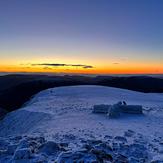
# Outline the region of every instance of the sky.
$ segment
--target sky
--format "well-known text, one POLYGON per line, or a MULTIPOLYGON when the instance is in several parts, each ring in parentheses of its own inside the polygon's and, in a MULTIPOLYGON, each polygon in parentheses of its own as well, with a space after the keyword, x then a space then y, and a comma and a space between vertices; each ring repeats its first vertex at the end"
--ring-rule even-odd
POLYGON ((163 0, 0 0, 0 72, 43 72, 66 73, 106 74, 163 74, 163 0))

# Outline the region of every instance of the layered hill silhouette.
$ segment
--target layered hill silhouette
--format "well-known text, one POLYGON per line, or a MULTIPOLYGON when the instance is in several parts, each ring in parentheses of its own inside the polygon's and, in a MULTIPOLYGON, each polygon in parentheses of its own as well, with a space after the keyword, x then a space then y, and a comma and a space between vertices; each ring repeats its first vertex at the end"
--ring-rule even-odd
POLYGON ((36 75, 20 75, 14 74, 16 75, 12 75, 0 76, 0 107, 7 110, 7 111, 11 111, 15 110, 20 107, 26 102, 34 95, 42 90, 54 87, 64 86, 81 85, 99 85, 113 87, 121 88, 136 91, 147 93, 163 93, 163 79, 159 78, 152 77, 146 76, 136 76, 126 77, 104 76, 98 76, 94 77, 84 76, 73 76, 69 75, 61 76, 36 75))

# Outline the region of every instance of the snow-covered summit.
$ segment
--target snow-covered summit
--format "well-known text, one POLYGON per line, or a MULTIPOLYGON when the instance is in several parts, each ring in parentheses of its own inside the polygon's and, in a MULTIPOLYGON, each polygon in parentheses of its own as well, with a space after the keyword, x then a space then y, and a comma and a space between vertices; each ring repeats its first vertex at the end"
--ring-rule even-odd
POLYGON ((36 133, 41 133, 49 135, 58 133, 59 132, 68 132, 78 134, 80 130, 90 131, 97 135, 101 134, 114 133, 118 134, 123 130, 129 129, 133 129, 138 132, 142 132, 148 135, 154 134, 157 131, 163 130, 163 116, 162 112, 163 104, 163 94, 146 93, 142 93, 116 88, 107 87, 101 86, 91 86, 77 86, 61 87, 49 89, 41 92, 37 94, 34 98, 30 100, 26 106, 16 111, 12 112, 5 118, 0 126, 0 136, 7 135, 17 134, 36 133), (96 115, 91 113, 93 105, 100 104, 113 104, 117 102, 123 100, 130 104, 139 104, 143 106, 147 111, 144 116, 126 116, 119 119, 110 119, 106 116, 96 115))
MULTIPOLYGON (((94 86, 89 85, 85 86, 76 86, 62 87, 54 88, 43 91, 39 93, 35 96, 22 108, 16 111, 9 113, 0 123, 0 137, 6 137, 18 135, 29 135, 36 136, 40 135, 44 137, 49 140, 54 140, 58 142, 65 141, 74 142, 77 144, 82 139, 98 139, 102 140, 109 135, 110 136, 121 136, 127 131, 132 131, 135 133, 143 135, 146 139, 150 141, 158 138, 163 141, 163 94, 149 93, 148 94, 121 89, 101 86, 94 86), (113 104, 119 101, 125 101, 129 104, 138 104, 143 106, 144 111, 144 115, 125 115, 119 118, 110 120, 108 116, 104 115, 93 114, 92 111, 93 106, 99 104, 113 104)), ((158 146, 157 143, 154 145, 158 146)))

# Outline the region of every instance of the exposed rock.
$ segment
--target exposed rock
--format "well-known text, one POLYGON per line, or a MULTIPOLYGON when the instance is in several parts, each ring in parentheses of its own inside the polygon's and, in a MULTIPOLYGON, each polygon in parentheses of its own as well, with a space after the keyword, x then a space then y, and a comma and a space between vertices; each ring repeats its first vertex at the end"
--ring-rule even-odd
POLYGON ((39 150, 40 153, 44 153, 48 155, 56 154, 60 149, 59 145, 56 143, 52 141, 49 141, 44 144, 42 145, 41 146, 39 150))
POLYGON ((26 159, 30 159, 31 155, 31 150, 28 148, 21 148, 23 149, 19 149, 15 151, 13 158, 15 160, 26 159))
POLYGON ((68 147, 68 145, 70 144, 66 143, 62 142, 64 143, 59 143, 60 148, 61 147, 65 147, 64 148, 68 147))
POLYGON ((125 144, 121 143, 120 145, 119 143, 118 153, 127 157, 131 156, 130 155, 130 149, 128 144, 125 144))
POLYGON ((2 156, 7 154, 7 150, 0 150, 0 159, 1 157, 2 156))
POLYGON ((163 163, 163 160, 155 160, 150 163, 163 163))
POLYGON ((160 156, 163 156, 161 152, 162 146, 155 146, 151 149, 150 142, 146 143, 135 143, 135 140, 142 140, 146 138, 143 135, 135 134, 134 137, 125 137, 121 136, 109 137, 106 138, 110 138, 110 141, 106 140, 102 140, 90 139, 92 140, 81 139, 81 142, 78 144, 72 144, 61 142, 46 141, 43 137, 30 137, 26 136, 18 137, 12 137, 8 139, 3 138, 0 139, 3 146, 0 150, 0 162, 7 162, 11 161, 16 163, 17 162, 45 163, 50 162, 55 162, 59 163, 68 162, 81 162, 104 163, 108 162, 117 163, 145 163, 153 161, 153 163, 162 163, 162 159, 160 156), (159 154, 159 157, 149 157, 150 151, 157 147, 159 149, 154 154, 159 154))
POLYGON ((70 162, 80 162, 82 163, 87 162, 98 163, 98 161, 95 155, 89 154, 90 153, 76 152, 72 153, 74 152, 69 152, 65 153, 61 153, 61 156, 60 154, 56 161, 57 163, 70 162))
POLYGON ((11 145, 9 145, 7 151, 7 152, 9 155, 13 155, 15 152, 17 148, 17 145, 15 144, 11 145))
POLYGON ((131 157, 129 160, 129 163, 140 163, 139 159, 133 158, 135 157, 131 157))
POLYGON ((27 139, 25 138, 23 138, 18 145, 19 150, 20 149, 25 148, 30 148, 30 145, 27 139))
POLYGON ((121 155, 117 155, 113 162, 114 163, 129 163, 128 158, 125 156, 121 155))
POLYGON ((159 147, 158 152, 159 150, 159 153, 163 154, 163 147, 159 147))
POLYGON ((113 138, 113 137, 108 135, 105 135, 104 138, 108 140, 114 139, 113 138))
POLYGON ((30 140, 35 141, 41 144, 45 143, 45 138, 43 137, 30 137, 29 140, 32 141, 30 140))
POLYGON ((109 153, 108 153, 105 151, 104 150, 92 149, 90 152, 96 156, 98 160, 103 160, 112 161, 113 159, 112 155, 109 153))
POLYGON ((163 163, 163 155, 161 154, 159 155, 154 156, 154 157, 151 162, 152 163, 163 163))
POLYGON ((43 154, 36 156, 32 162, 33 163, 48 163, 48 156, 43 154))
POLYGON ((130 152, 130 156, 134 157, 138 159, 142 159, 143 158, 148 159, 148 156, 147 149, 144 145, 140 144, 131 144, 129 148, 130 152))
POLYGON ((87 142, 92 145, 96 145, 102 143, 102 140, 88 140, 87 142))
POLYGON ((131 130, 128 130, 124 132, 124 136, 128 137, 132 137, 135 133, 135 132, 131 130))
POLYGON ((124 137, 120 136, 116 136, 114 139, 114 140, 119 141, 123 143, 127 143, 127 139, 124 137))
POLYGON ((9 146, 9 141, 3 138, 0 138, 0 150, 8 149, 7 148, 8 144, 9 146))
POLYGON ((63 138, 69 140, 75 140, 77 138, 72 134, 65 134, 64 136, 63 134, 63 138))

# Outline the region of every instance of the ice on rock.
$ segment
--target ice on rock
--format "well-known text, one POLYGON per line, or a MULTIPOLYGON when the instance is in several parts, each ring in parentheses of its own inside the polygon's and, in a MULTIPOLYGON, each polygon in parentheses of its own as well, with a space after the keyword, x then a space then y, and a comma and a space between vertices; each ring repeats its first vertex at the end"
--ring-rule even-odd
POLYGON ((30 148, 24 148, 20 149, 17 149, 14 154, 13 159, 15 160, 26 159, 30 159, 31 155, 31 151, 30 148))
MULTIPOLYGON (((72 145, 72 142, 66 144, 61 142, 49 141, 41 141, 45 139, 37 137, 22 137, 19 144, 13 144, 14 140, 15 139, 9 139, 13 142, 7 145, 7 150, 0 151, 0 162, 6 162, 10 160, 14 163, 19 162, 29 162, 33 163, 44 162, 55 162, 59 163, 66 162, 80 162, 78 161, 85 162, 111 162, 115 163, 119 162, 138 163, 145 162, 143 163, 149 162, 157 159, 155 158, 149 157, 150 150, 149 146, 150 142, 149 141, 148 145, 139 143, 135 143, 135 139, 140 139, 140 135, 136 134, 130 141, 131 137, 115 136, 114 138, 111 136, 107 136, 105 140, 91 139, 82 139, 79 146, 76 148, 75 144, 72 145), (26 142, 28 142, 26 146, 26 142), (27 148, 21 148, 25 147, 27 148), (28 147, 29 144, 29 149, 28 147)), ((144 139, 143 135, 141 135, 141 139, 144 139)), ((158 154, 162 155, 163 154, 158 152, 158 154)), ((161 160, 160 158, 156 160, 161 160)), ((158 146, 153 146, 156 147, 158 146)))
POLYGON ((114 139, 114 140, 119 141, 123 143, 127 143, 127 139, 124 137, 120 136, 116 136, 114 139))
POLYGON ((94 105, 93 109, 93 113, 98 113, 107 114, 111 106, 112 105, 108 105, 102 104, 100 105, 94 105))
POLYGON ((123 105, 121 106, 121 110, 123 113, 134 114, 142 114, 143 113, 143 109, 141 105, 123 105))
POLYGON ((21 140, 18 146, 20 147, 17 147, 21 149, 22 148, 30 148, 30 146, 26 138, 25 138, 21 140))
POLYGON ((11 145, 9 145, 7 151, 7 152, 9 155, 13 155, 15 152, 18 146, 19 145, 13 144, 11 145))
POLYGON ((39 154, 41 155, 36 155, 34 159, 32 159, 34 160, 30 162, 35 163, 48 163, 48 156, 44 154, 39 154))
POLYGON ((68 152, 64 153, 61 153, 57 159, 56 162, 59 163, 67 163, 80 162, 84 162, 82 163, 87 162, 97 162, 96 156, 94 155, 88 154, 90 153, 76 152, 68 152))
POLYGON ((131 130, 128 130, 124 132, 124 136, 128 137, 132 137, 135 133, 135 132, 131 130))
POLYGON ((6 149, 9 144, 9 141, 3 138, 0 138, 0 150, 2 150, 6 149))
POLYGON ((130 151, 130 156, 132 156, 138 159, 144 159, 142 158, 147 159, 148 159, 148 154, 147 149, 144 145, 140 144, 131 144, 129 149, 130 151))
POLYGON ((152 160, 151 163, 163 163, 163 155, 161 154, 159 155, 155 155, 152 160))
POLYGON ((127 157, 120 154, 119 156, 118 154, 113 162, 114 163, 128 163, 129 162, 127 157))
POLYGON ((56 143, 52 141, 49 141, 44 144, 42 144, 39 150, 40 153, 44 153, 48 155, 56 154, 60 149, 59 145, 56 143))
POLYGON ((116 118, 120 116, 121 111, 121 107, 122 103, 120 102, 118 102, 118 103, 111 106, 109 110, 107 115, 111 118, 116 118))
POLYGON ((162 154, 163 154, 163 147, 159 147, 159 153, 162 154))

